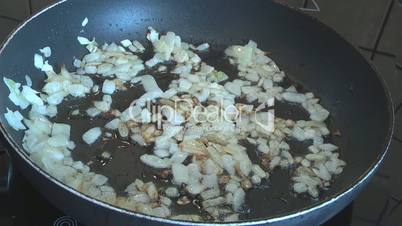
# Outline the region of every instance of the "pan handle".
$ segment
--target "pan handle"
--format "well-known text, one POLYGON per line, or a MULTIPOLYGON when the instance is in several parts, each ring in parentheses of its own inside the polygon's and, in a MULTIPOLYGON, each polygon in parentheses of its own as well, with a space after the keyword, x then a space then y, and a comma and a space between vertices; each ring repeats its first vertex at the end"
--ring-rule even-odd
POLYGON ((2 194, 8 192, 9 192, 11 182, 12 174, 12 166, 10 157, 5 149, 5 148, 0 146, 0 194, 2 194))

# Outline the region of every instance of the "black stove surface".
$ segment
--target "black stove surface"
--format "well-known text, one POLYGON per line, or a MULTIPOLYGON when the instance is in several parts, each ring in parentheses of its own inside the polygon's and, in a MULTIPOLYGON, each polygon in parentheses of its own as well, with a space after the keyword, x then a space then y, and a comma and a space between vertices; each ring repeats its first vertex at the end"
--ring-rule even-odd
MULTIPOLYGON (((396 126, 392 144, 384 164, 368 186, 357 198, 353 203, 324 225, 327 226, 402 226, 402 178, 400 174, 402 168, 402 112, 402 0, 341 0, 337 1, 313 0, 275 0, 278 2, 295 8, 299 8, 307 14, 315 17, 333 28, 350 42, 357 46, 363 55, 377 67, 389 86, 395 106, 396 126)), ((55 208, 36 191, 18 171, 14 169, 11 183, 8 189, 2 186, 8 182, 2 172, 6 172, 8 162, 3 148, 0 142, 0 226, 61 226, 80 225, 78 221, 71 217, 67 216, 55 208)), ((27 17, 41 8, 55 1, 53 0, 0 0, 0 42, 6 37, 8 33, 27 17)))
POLYGON ((34 189, 30 184, 15 168, 13 171, 13 177, 11 182, 9 191, 0 193, 0 225, 5 226, 76 226, 81 225, 73 218, 65 215, 51 204, 34 189))

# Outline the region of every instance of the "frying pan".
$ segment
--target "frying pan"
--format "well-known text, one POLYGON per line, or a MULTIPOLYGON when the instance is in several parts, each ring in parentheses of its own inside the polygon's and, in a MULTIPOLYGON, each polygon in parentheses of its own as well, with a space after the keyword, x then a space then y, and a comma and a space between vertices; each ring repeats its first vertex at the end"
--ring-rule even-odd
MULTIPOLYGON (((58 67, 63 62, 70 70, 73 57, 82 57, 86 50, 76 42, 76 36, 96 37, 98 43, 117 41, 127 38, 139 40, 145 44, 146 27, 151 26, 161 31, 173 31, 181 36, 183 40, 194 43, 209 42, 217 51, 231 44, 243 44, 250 39, 256 41, 261 49, 272 52, 272 57, 294 82, 303 85, 304 89, 311 91, 321 98, 321 104, 331 112, 329 123, 331 130, 341 130, 342 136, 327 138, 340 147, 341 158, 348 163, 343 172, 328 190, 321 192, 319 199, 314 200, 306 196, 296 197, 290 193, 288 172, 275 172, 264 188, 254 189, 247 194, 246 201, 251 210, 239 224, 244 225, 318 225, 326 221, 352 201, 368 182, 381 163, 389 145, 393 130, 393 108, 391 98, 385 83, 376 70, 360 55, 356 49, 328 27, 297 11, 266 0, 247 1, 243 0, 196 0, 192 1, 178 0, 121 0, 117 1, 99 0, 70 0, 57 3, 40 12, 25 22, 11 34, 2 47, 0 55, 0 75, 9 77, 16 81, 22 82, 26 73, 32 76, 34 88, 39 89, 45 76, 33 67, 33 55, 40 47, 49 46, 54 50, 49 63, 58 67), (89 23, 82 32, 81 22, 85 17, 89 17, 89 23)), ((36 189, 67 214, 76 217, 83 223, 90 225, 106 225, 177 224, 182 225, 207 224, 161 219, 132 212, 100 202, 77 192, 51 177, 32 162, 22 148, 21 142, 23 133, 12 130, 1 114, 1 130, 8 145, 13 162, 31 182, 36 189)), ((117 153, 108 169, 92 168, 107 175, 117 187, 126 185, 126 181, 136 177, 135 173, 143 169, 133 151, 117 153)), ((79 121, 72 121, 72 139, 77 141, 84 129, 92 126, 79 121)), ((5 111, 6 107, 14 109, 8 98, 8 91, 2 83, 0 89, 0 107, 5 111)), ((78 146, 74 157, 89 160, 98 150, 87 150, 87 154, 78 146)), ((127 97, 122 94, 121 100, 133 99, 135 93, 127 97)), ((301 117, 299 113, 288 112, 288 116, 301 117)), ((301 149, 302 144, 295 144, 295 150, 301 149)))

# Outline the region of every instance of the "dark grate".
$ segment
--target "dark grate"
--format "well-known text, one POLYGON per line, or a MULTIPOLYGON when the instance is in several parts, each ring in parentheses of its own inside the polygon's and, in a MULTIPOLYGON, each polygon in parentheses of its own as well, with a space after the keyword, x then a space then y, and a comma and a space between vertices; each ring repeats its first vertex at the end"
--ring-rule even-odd
POLYGON ((9 17, 4 15, 0 15, 0 19, 1 18, 14 21, 17 22, 21 22, 23 21, 12 17, 9 17))
POLYGON ((394 0, 390 0, 387 10, 385 14, 379 31, 376 37, 374 46, 375 47, 371 48, 360 46, 358 47, 362 49, 363 50, 365 50, 371 53, 369 58, 371 59, 369 60, 373 60, 376 54, 379 54, 391 57, 395 57, 395 55, 391 53, 389 53, 382 51, 378 50, 379 45, 385 29, 386 25, 388 22, 392 9, 394 5, 394 0))
POLYGON ((304 0, 303 5, 304 6, 299 9, 303 11, 316 12, 320 12, 320 8, 316 0, 304 0))

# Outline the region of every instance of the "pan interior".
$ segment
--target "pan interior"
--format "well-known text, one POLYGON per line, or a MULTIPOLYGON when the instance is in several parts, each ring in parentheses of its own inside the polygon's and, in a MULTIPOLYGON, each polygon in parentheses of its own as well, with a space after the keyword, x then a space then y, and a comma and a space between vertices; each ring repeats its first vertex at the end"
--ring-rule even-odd
MULTIPOLYGON (((0 74, 22 82, 27 73, 34 79, 34 88, 38 88, 45 77, 33 67, 33 54, 46 45, 52 47, 53 53, 49 63, 58 66, 62 63, 72 70, 73 57, 80 57, 87 51, 77 43, 76 36, 96 37, 98 43, 117 41, 127 38, 145 41, 144 35, 149 25, 161 31, 173 31, 181 36, 185 41, 197 43, 208 42, 217 49, 234 44, 243 44, 250 39, 256 41, 261 49, 272 52, 272 58, 291 79, 321 98, 321 104, 331 112, 330 129, 340 129, 342 136, 328 138, 341 148, 341 156, 348 164, 329 190, 323 192, 319 201, 327 200, 337 195, 358 181, 384 152, 391 121, 387 96, 382 85, 375 72, 357 51, 328 28, 305 16, 268 1, 215 1, 211 0, 195 1, 173 0, 168 1, 156 0, 150 1, 122 0, 117 3, 105 0, 90 0, 86 1, 70 0, 46 12, 32 20, 20 30, 8 44, 0 56, 0 74), (82 33, 81 22, 86 16, 90 21, 82 33)), ((252 210, 247 217, 252 218, 266 218, 291 212, 310 207, 320 202, 307 197, 294 197, 289 191, 288 173, 284 171, 276 171, 266 185, 249 193, 246 201, 252 210)), ((135 161, 142 151, 140 147, 128 145, 118 151, 111 163, 104 167, 92 167, 109 177, 118 189, 125 186, 148 168, 135 161)), ((72 139, 79 143, 82 132, 96 125, 104 126, 104 122, 94 121, 84 123, 79 119, 69 119, 73 125, 72 139)), ((88 150, 79 145, 74 155, 83 160, 91 160, 101 149, 88 150)), ((121 93, 119 105, 125 105, 141 94, 141 87, 126 93, 121 93)), ((2 82, 0 90, 1 95, 0 102, 1 110, 12 105, 8 98, 8 91, 2 82)), ((23 133, 18 133, 7 127, 2 113, 1 121, 16 143, 21 143, 23 133)), ((112 143, 103 147, 112 149, 116 146, 112 143)), ((295 144, 296 149, 304 144, 295 144)), ((300 117, 292 113, 291 117, 300 117)), ((72 102, 70 107, 77 103, 72 102)))

